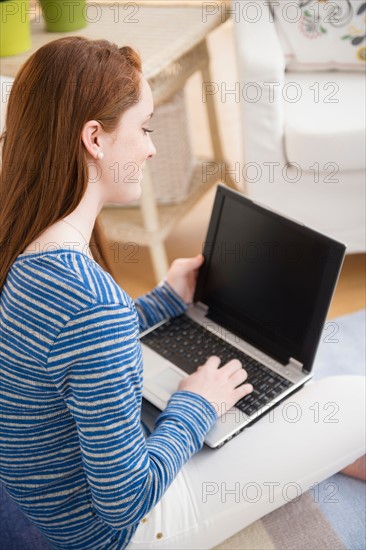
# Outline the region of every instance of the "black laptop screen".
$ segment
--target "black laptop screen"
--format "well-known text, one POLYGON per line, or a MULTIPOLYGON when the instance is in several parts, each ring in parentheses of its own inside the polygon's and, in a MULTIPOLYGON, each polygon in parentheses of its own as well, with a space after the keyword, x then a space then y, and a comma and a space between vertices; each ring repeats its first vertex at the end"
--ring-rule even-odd
POLYGON ((220 186, 217 193, 206 241, 204 245, 205 265, 200 271, 195 299, 209 306, 209 316, 286 364, 290 356, 304 364, 306 370, 310 370, 344 255, 345 246, 248 200, 242 195, 220 186))

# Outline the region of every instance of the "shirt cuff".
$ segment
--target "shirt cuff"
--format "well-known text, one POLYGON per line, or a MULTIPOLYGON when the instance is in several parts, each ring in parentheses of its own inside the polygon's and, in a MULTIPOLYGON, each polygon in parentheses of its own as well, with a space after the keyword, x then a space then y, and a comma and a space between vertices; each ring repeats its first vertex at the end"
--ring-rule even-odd
POLYGON ((193 429, 198 440, 203 442, 205 436, 217 421, 218 415, 213 405, 206 399, 200 395, 186 390, 181 390, 173 393, 168 402, 167 406, 158 418, 156 423, 156 427, 165 419, 172 416, 176 417, 179 421, 184 423, 189 429, 193 429))
POLYGON ((174 303, 175 308, 177 312, 177 316, 183 313, 187 310, 188 305, 183 299, 173 288, 165 279, 158 286, 155 290, 161 293, 162 297, 165 298, 167 297, 170 301, 174 303))

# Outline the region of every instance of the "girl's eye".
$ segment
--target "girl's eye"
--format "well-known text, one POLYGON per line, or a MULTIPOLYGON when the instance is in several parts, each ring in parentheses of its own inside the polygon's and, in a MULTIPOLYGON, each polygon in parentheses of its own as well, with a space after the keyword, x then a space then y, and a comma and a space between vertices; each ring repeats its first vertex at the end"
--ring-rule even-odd
POLYGON ((143 130, 146 136, 147 133, 152 133, 154 130, 143 128, 143 130))

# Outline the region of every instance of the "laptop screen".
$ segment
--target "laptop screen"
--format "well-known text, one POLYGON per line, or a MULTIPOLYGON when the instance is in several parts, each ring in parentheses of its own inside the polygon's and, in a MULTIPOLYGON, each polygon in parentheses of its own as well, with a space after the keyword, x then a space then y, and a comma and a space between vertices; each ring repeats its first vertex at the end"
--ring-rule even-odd
POLYGON ((204 303, 209 309, 208 318, 212 319, 286 365, 291 356, 303 364, 305 370, 310 371, 344 256, 345 249, 344 245, 266 208, 227 188, 219 186, 217 192, 206 240, 203 249, 205 260, 198 277, 195 300, 204 303))

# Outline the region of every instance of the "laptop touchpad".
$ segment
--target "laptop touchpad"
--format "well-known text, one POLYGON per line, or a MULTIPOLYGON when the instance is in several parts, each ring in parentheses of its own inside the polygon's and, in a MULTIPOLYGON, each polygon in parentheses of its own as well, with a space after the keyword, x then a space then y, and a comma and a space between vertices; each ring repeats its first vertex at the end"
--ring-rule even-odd
POLYGON ((162 390, 170 395, 176 391, 177 391, 180 381, 186 377, 183 373, 181 374, 171 367, 167 367, 163 371, 149 379, 149 385, 150 389, 152 384, 158 389, 162 390))

